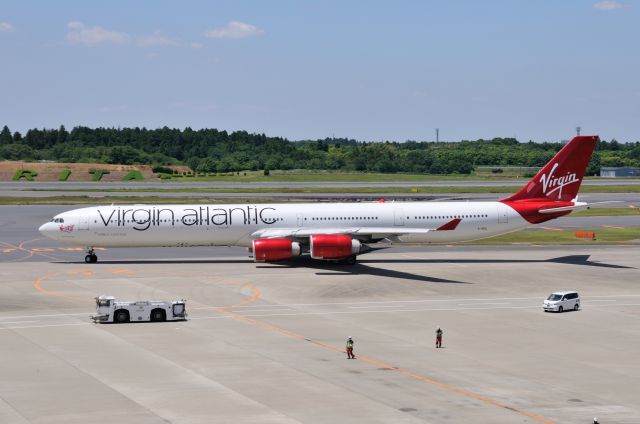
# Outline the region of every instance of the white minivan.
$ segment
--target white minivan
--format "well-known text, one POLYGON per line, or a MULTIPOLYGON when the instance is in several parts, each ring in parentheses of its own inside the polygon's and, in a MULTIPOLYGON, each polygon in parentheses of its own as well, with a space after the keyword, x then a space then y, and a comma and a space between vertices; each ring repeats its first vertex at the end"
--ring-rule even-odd
POLYGON ((580 299, 579 294, 575 291, 563 291, 561 292, 555 292, 549 295, 549 297, 544 301, 543 306, 544 311, 553 311, 562 312, 568 310, 578 310, 580 306, 580 299))

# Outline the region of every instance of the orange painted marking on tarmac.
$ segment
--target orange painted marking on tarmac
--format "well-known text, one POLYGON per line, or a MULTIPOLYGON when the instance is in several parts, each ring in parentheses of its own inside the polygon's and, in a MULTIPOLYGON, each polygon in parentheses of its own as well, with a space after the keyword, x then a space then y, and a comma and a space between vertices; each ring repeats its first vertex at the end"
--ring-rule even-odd
POLYGON ((42 253, 41 254, 38 250, 31 248, 33 249, 26 248, 25 245, 26 244, 42 239, 42 237, 32 239, 21 242, 18 246, 18 249, 28 252, 28 256, 19 259, 20 261, 26 259, 28 259, 34 256, 35 254, 46 257, 50 259, 56 259, 46 254, 42 253))
POLYGON ((132 272, 130 270, 126 269, 114 269, 109 271, 114 275, 118 275, 129 274, 132 272))
MULTIPOLYGON (((10 253, 19 251, 23 252, 27 252, 26 250, 10 243, 0 241, 0 245, 1 244, 8 247, 8 249, 12 249, 12 252, 7 252, 10 253)), ((25 257, 21 257, 13 260, 11 260, 11 262, 15 262, 20 260, 25 259, 25 257)))
POLYGON ((35 249, 29 249, 24 247, 24 244, 37 240, 39 240, 42 238, 36 238, 28 241, 24 241, 18 245, 14 245, 6 242, 0 241, 0 245, 1 244, 8 247, 8 249, 5 249, 4 253, 11 253, 17 251, 21 251, 27 253, 28 255, 14 260, 11 262, 16 262, 31 258, 35 254, 54 260, 58 259, 45 253, 40 252, 35 249), (9 249, 14 249, 10 251, 5 251, 9 249))
POLYGON ((47 274, 35 280, 33 283, 34 288, 41 293, 50 296, 58 297, 73 301, 78 301, 85 302, 88 300, 94 300, 91 298, 84 298, 80 297, 70 296, 54 291, 49 290, 43 287, 42 288, 42 283, 56 276, 61 274, 57 272, 47 274))
POLYGON ((36 252, 54 252, 55 250, 56 249, 50 248, 45 248, 39 247, 41 248, 34 247, 36 248, 31 248, 31 251, 36 252))
POLYGON ((12 248, 5 248, 1 250, 3 254, 4 253, 11 253, 16 251, 18 249, 12 248))
MULTIPOLYGON (((519 415, 530 419, 536 422, 544 424, 556 424, 554 421, 527 411, 517 409, 485 396, 465 390, 456 387, 440 381, 420 375, 411 372, 385 363, 369 357, 359 355, 357 359, 381 368, 388 369, 405 376, 449 391, 468 398, 480 401, 484 403, 519 415)), ((250 286, 254 292, 254 295, 236 304, 215 308, 219 313, 237 320, 243 322, 301 341, 305 341, 323 349, 337 353, 344 354, 344 350, 337 347, 307 338, 300 334, 280 327, 239 314, 227 310, 227 309, 244 305, 255 301, 259 297, 260 291, 254 286, 246 283, 245 286, 250 286)))
MULTIPOLYGON (((84 251, 84 249, 79 247, 61 247, 60 250, 65 251, 84 251)), ((95 248, 94 249, 95 251, 95 248)))
POLYGON ((249 283, 242 284, 242 288, 246 288, 250 289, 253 293, 253 295, 237 303, 216 308, 217 309, 222 309, 224 310, 237 307, 242 306, 255 302, 261 295, 261 293, 256 287, 249 283))
POLYGON ((381 368, 385 368, 406 376, 447 390, 473 399, 481 401, 484 403, 517 413, 540 423, 551 424, 555 424, 554 421, 526 411, 519 410, 501 403, 485 396, 461 389, 442 382, 401 369, 368 357, 360 355, 358 359, 381 368))

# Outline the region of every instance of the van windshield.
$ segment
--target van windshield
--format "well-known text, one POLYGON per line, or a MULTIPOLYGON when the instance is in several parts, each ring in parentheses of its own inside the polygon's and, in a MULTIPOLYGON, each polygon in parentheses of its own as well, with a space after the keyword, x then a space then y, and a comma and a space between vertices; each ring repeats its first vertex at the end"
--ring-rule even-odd
POLYGON ((552 301, 556 301, 561 300, 562 296, 558 294, 552 294, 546 299, 552 301))

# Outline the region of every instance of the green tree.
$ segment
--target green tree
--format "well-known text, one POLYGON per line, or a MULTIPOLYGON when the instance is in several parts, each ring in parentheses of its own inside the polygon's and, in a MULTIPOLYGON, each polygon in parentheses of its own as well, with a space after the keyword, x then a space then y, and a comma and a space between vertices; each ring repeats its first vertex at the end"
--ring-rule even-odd
POLYGON ((4 145, 13 144, 13 138, 9 129, 6 125, 5 125, 0 133, 0 146, 4 145))
POLYGON ((68 140, 69 133, 65 129, 64 125, 61 125, 57 133, 57 138, 56 142, 57 144, 64 143, 68 140))

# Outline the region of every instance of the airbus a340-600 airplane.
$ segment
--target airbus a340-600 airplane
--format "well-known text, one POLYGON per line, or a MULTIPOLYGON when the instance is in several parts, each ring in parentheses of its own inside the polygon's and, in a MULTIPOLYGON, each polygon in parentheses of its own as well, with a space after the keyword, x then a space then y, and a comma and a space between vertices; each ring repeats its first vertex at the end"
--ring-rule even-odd
POLYGON ((587 203, 577 201, 578 190, 598 138, 594 136, 577 136, 559 151, 524 188, 506 199, 488 202, 389 202, 201 205, 116 205, 81 208, 59 214, 38 229, 42 234, 55 240, 87 247, 86 263, 97 262, 93 247, 226 246, 246 246, 256 262, 271 262, 289 259, 307 253, 314 259, 355 263, 356 256, 371 250, 370 245, 383 241, 425 243, 449 243, 485 238, 519 230, 531 224, 538 224, 589 207, 587 203))

